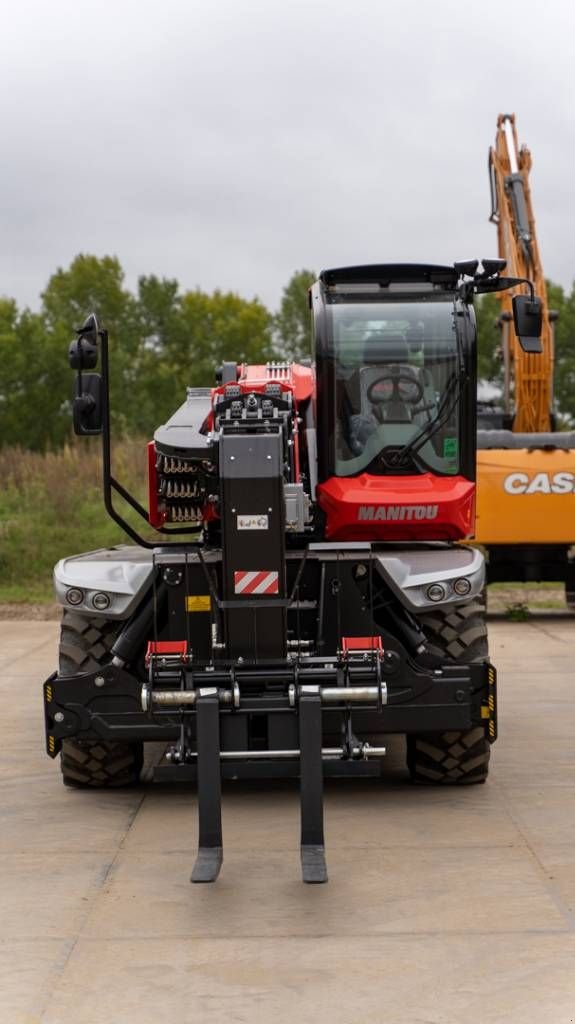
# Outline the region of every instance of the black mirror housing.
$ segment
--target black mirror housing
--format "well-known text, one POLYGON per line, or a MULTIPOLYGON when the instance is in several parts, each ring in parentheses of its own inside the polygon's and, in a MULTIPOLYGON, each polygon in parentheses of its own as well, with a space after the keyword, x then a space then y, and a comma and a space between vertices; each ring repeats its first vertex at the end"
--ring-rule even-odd
POLYGON ((68 354, 69 364, 72 369, 80 371, 86 369, 90 370, 96 368, 98 357, 98 341, 100 333, 99 325, 95 313, 90 313, 80 328, 76 329, 78 338, 71 342, 68 354))
POLYGON ((542 345, 540 337, 542 328, 542 305, 541 300, 538 296, 516 295, 512 300, 515 331, 523 352, 536 354, 542 352, 542 345))
POLYGON ((75 433, 82 436, 91 435, 98 435, 102 433, 103 418, 102 379, 99 374, 86 373, 81 376, 81 386, 82 390, 80 394, 76 393, 73 400, 73 428, 75 433))
POLYGON ((98 359, 98 348, 88 339, 81 336, 70 343, 68 354, 69 366, 74 370, 90 370, 96 367, 98 359))

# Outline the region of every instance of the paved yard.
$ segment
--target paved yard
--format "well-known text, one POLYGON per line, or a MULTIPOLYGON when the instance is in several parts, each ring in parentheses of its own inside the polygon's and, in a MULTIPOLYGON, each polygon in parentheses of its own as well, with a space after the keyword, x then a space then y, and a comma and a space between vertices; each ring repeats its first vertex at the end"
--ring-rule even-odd
POLYGON ((224 791, 225 864, 216 886, 191 886, 188 881, 196 845, 194 792, 145 784, 133 791, 81 792, 63 788, 58 767, 43 754, 41 683, 55 665, 57 623, 38 621, 0 621, 0 690, 3 714, 0 753, 0 1021, 4 1024, 189 1024, 297 1024, 449 1024, 505 1022, 568 1024, 575 1020, 575 619, 557 616, 523 623, 492 622, 492 657, 500 672, 500 735, 488 784, 458 791, 413 789, 393 756, 385 780, 328 784, 326 815, 329 885, 309 888, 300 884, 297 789, 291 784, 228 784, 224 791))

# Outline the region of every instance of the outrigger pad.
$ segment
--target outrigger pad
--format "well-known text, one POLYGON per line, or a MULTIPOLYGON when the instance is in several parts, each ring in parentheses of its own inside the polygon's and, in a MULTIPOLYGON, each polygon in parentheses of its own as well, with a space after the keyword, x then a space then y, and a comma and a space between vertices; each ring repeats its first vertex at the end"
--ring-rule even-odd
POLYGON ((311 884, 318 884, 327 882, 328 878, 324 846, 301 845, 302 879, 304 883, 311 884))
POLYGON ((191 883, 210 883, 216 881, 222 865, 223 859, 223 851, 222 847, 200 847, 198 853, 191 877, 191 883))

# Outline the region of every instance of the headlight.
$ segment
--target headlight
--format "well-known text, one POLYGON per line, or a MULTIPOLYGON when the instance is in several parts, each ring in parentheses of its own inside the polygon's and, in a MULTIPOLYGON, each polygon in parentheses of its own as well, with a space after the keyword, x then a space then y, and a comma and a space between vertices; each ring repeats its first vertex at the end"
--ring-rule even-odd
POLYGON ((444 600, 446 596, 446 591, 444 585, 437 583, 429 585, 426 591, 427 599, 433 602, 438 602, 444 600))
POLYGON ((103 611, 107 609, 110 605, 110 599, 109 595, 103 592, 98 592, 93 595, 91 602, 94 608, 99 611, 103 611))
POLYGON ((463 597, 468 595, 471 589, 471 583, 469 579, 465 578, 459 578, 454 581, 453 585, 453 589, 455 593, 459 596, 463 597))
POLYGON ((84 593, 81 589, 77 588, 69 588, 66 592, 66 599, 69 604, 76 606, 82 604, 84 600, 84 593))

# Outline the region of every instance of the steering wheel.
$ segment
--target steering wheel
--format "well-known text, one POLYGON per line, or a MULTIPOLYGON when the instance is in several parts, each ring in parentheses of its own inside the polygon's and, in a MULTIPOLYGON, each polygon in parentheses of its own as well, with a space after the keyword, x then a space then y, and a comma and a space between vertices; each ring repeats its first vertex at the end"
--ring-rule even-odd
POLYGON ((417 405, 424 396, 424 390, 418 378, 400 370, 396 372, 386 372, 370 384, 367 393, 368 400, 375 405, 382 404, 392 401, 398 401, 406 404, 417 405))

